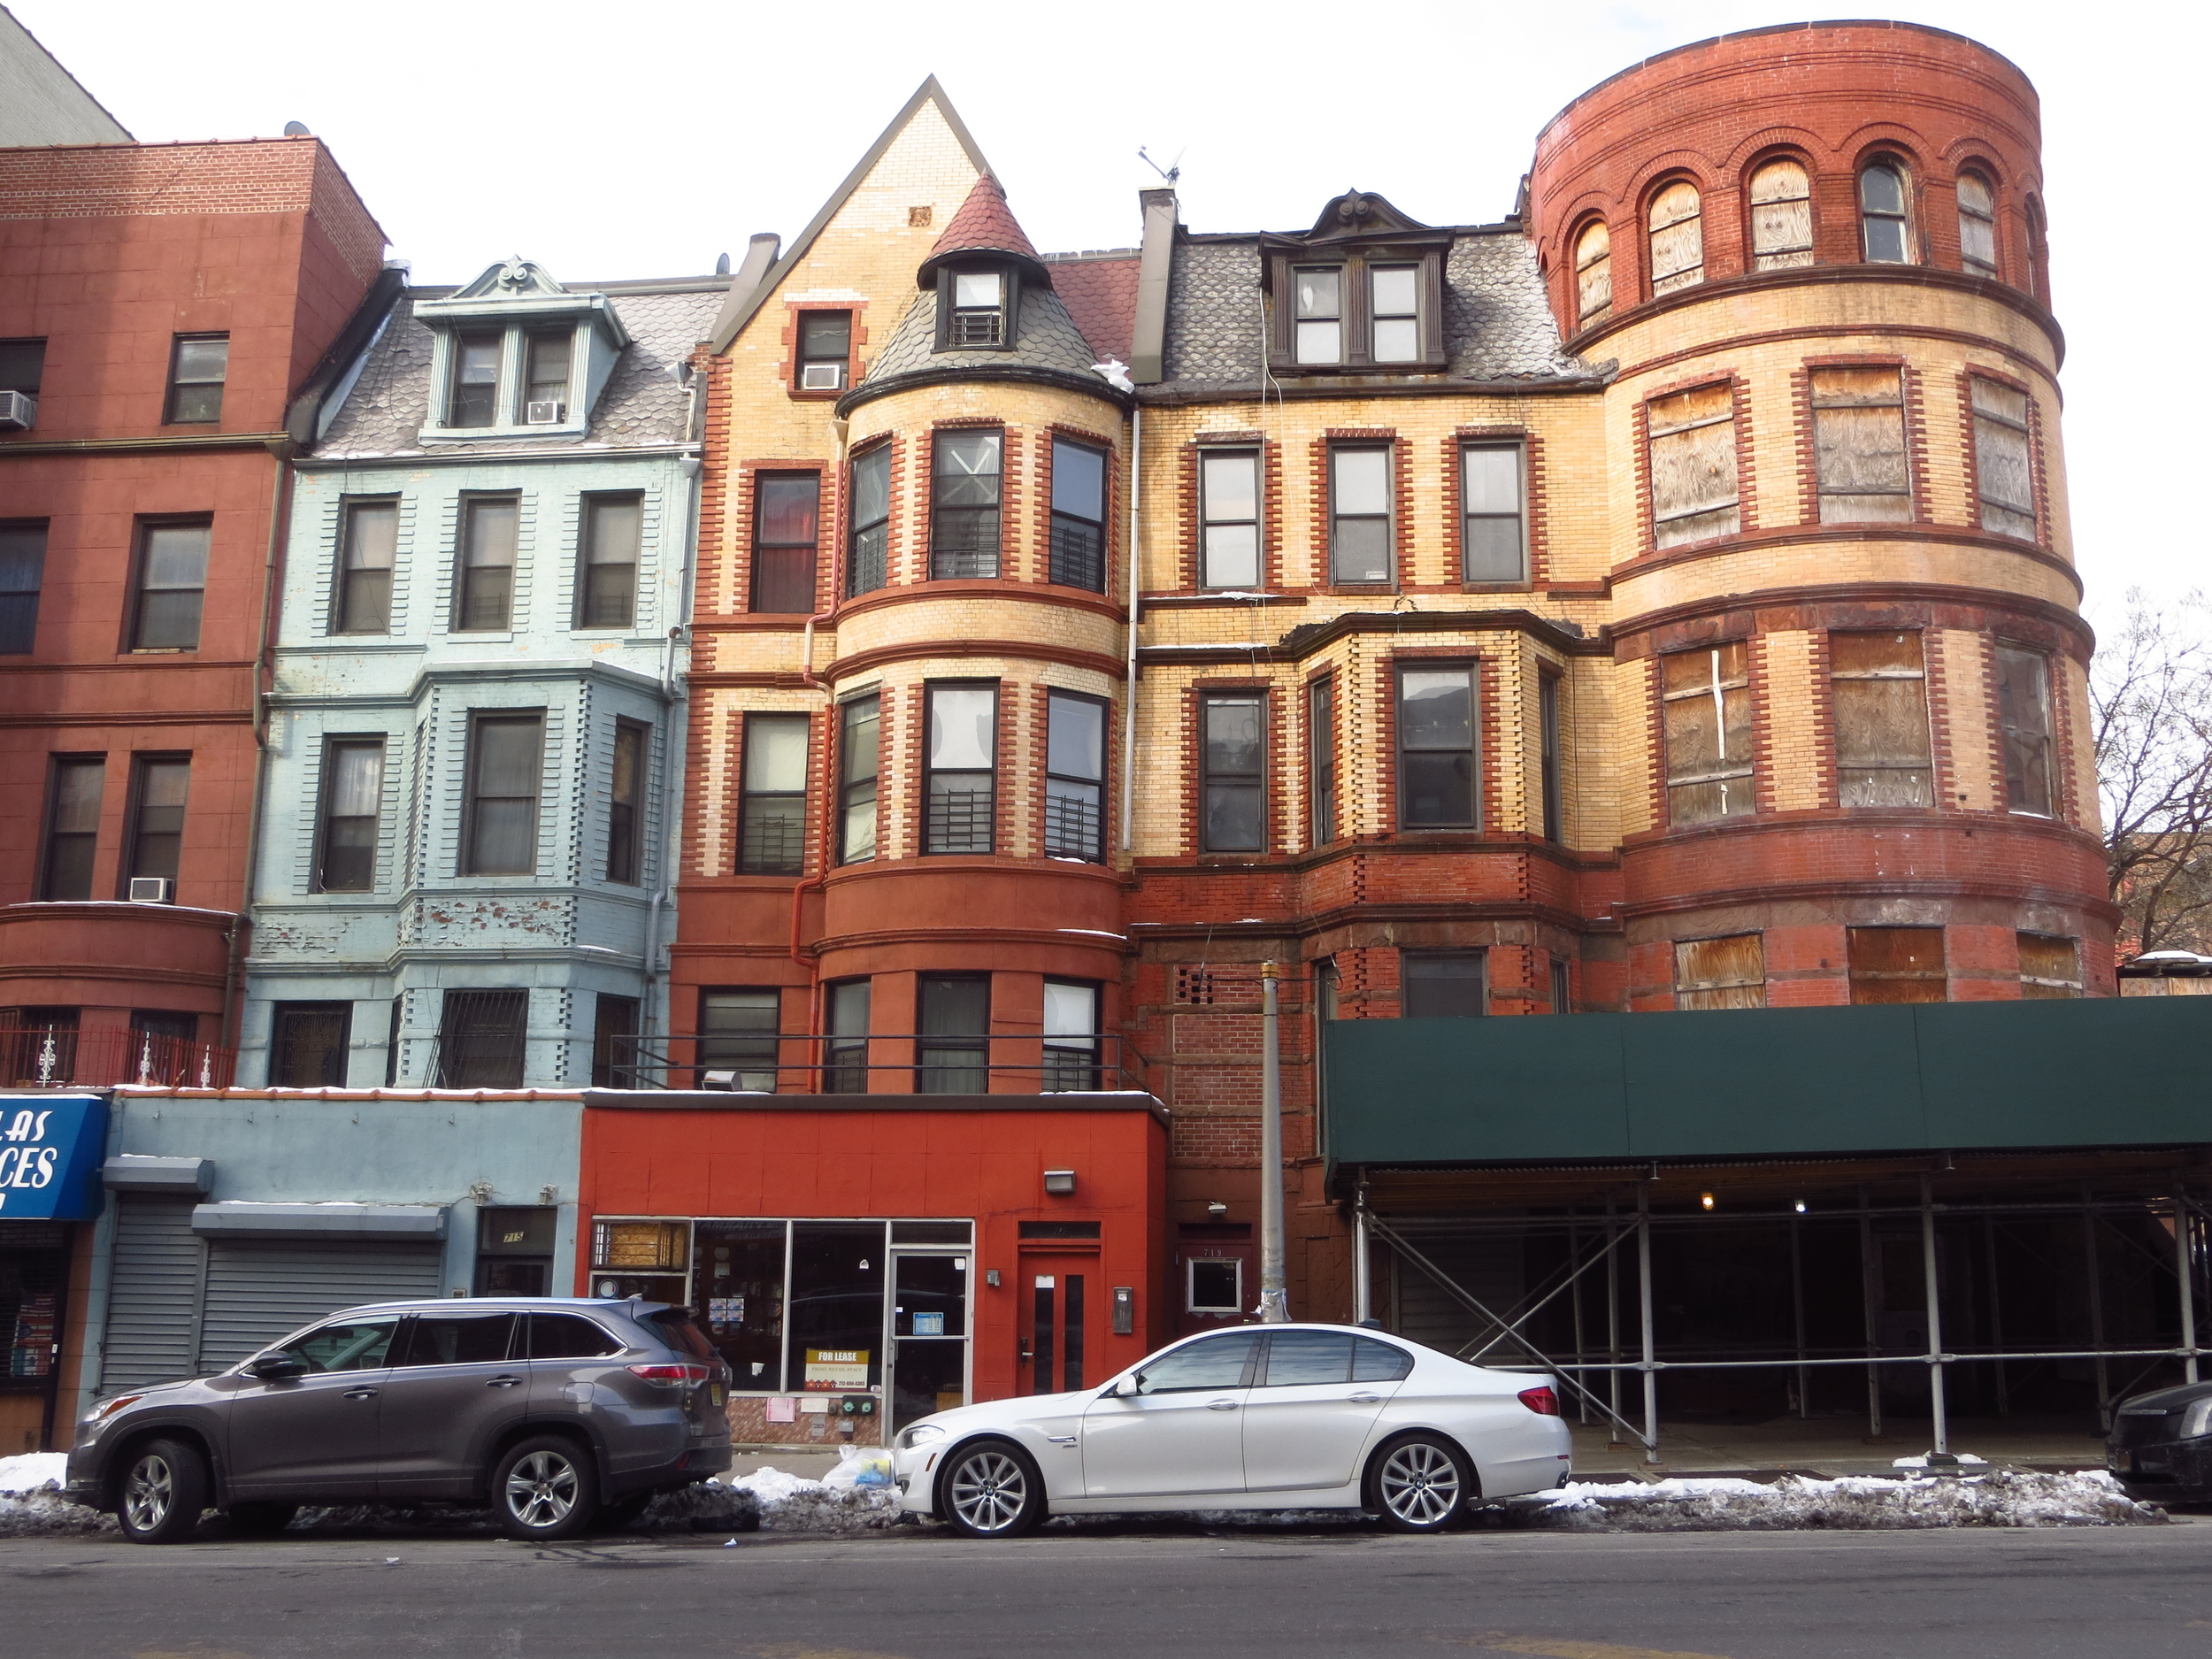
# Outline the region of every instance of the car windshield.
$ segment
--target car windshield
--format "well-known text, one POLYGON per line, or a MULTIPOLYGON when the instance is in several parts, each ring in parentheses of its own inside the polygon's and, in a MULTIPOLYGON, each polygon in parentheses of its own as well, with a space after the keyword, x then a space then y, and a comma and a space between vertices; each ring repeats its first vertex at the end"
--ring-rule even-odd
POLYGON ((383 1365, 399 1320, 395 1315, 378 1317, 344 1320, 322 1326, 280 1348, 270 1350, 264 1357, 284 1356, 299 1359, 311 1373, 372 1369, 383 1365))

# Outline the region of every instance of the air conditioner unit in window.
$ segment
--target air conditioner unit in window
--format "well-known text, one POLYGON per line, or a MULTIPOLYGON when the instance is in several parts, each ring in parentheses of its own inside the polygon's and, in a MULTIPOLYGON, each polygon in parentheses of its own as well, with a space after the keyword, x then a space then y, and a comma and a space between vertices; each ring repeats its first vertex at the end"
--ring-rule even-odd
POLYGON ((526 424, 557 424, 564 419, 565 406, 557 401, 532 401, 526 404, 526 424))
POLYGON ((128 895, 129 902, 136 903, 164 904, 170 902, 173 885, 171 879, 157 877, 132 877, 129 881, 128 895))
POLYGON ((843 388, 845 365, 833 361, 804 364, 802 368, 800 384, 802 389, 818 390, 822 389, 835 390, 843 388))
POLYGON ((0 390, 0 431, 29 431, 35 426, 37 409, 37 400, 28 393, 14 390, 0 390))

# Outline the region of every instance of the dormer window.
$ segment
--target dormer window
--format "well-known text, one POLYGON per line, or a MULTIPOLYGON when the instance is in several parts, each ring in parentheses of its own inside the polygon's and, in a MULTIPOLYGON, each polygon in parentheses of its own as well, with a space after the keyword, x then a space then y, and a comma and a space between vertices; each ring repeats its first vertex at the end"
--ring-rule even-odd
POLYGON ((1405 219, 1380 198, 1355 193, 1331 204, 1314 229, 1303 236, 1267 237, 1268 286, 1274 297, 1271 360, 1278 370, 1356 373, 1371 368, 1435 373, 1446 366, 1442 327, 1442 263, 1451 237, 1405 219))
POLYGON ((950 302, 949 317, 942 332, 942 349, 1001 348, 1009 345, 1012 331, 1008 325, 1010 283, 1006 273, 997 270, 949 271, 945 276, 945 291, 950 302))
POLYGON ((528 339, 526 379, 523 422, 529 425, 556 425, 565 419, 570 389, 572 348, 572 331, 532 333, 528 339))
POLYGON ((479 428, 495 425, 498 413, 500 371, 503 341, 498 334, 459 336, 454 341, 451 401, 447 424, 455 427, 479 428))
POLYGON ((585 435, 591 408, 630 340, 606 295, 570 292, 536 265, 515 259, 493 267, 449 297, 417 301, 413 317, 435 335, 430 417, 419 434, 428 442, 585 435))

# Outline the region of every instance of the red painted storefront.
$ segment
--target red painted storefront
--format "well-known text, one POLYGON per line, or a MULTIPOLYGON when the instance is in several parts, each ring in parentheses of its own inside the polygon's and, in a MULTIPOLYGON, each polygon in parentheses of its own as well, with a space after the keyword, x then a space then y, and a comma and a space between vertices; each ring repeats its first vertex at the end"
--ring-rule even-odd
POLYGON ((693 1305, 738 1373, 731 1420, 741 1443, 873 1443, 886 1425, 882 1417, 842 1415, 844 1402, 868 1399, 888 1417, 899 1382, 911 1416, 950 1403, 1091 1385, 1141 1357, 1175 1330, 1165 1247, 1166 1110, 1143 1094, 1033 1096, 769 1096, 594 1092, 586 1095, 580 1195, 579 1294, 639 1294, 693 1305))

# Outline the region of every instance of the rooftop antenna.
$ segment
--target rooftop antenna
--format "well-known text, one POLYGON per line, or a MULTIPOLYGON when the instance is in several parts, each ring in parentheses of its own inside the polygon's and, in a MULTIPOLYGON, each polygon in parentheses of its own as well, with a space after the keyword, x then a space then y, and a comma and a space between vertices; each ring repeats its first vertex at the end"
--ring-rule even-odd
POLYGON ((1179 160, 1183 151, 1179 150, 1170 165, 1164 168, 1148 155, 1146 147, 1141 146, 1137 153, 1171 188, 1177 184, 1180 174, 1179 160))

